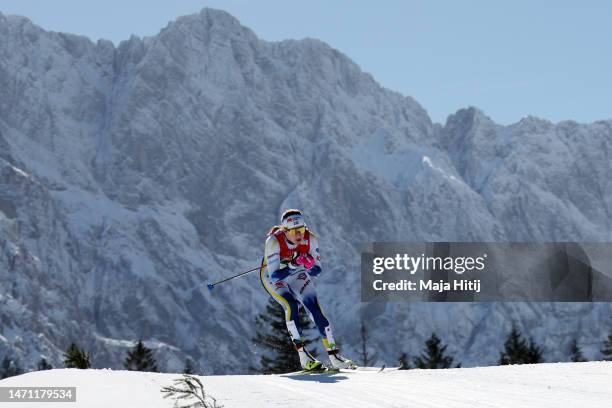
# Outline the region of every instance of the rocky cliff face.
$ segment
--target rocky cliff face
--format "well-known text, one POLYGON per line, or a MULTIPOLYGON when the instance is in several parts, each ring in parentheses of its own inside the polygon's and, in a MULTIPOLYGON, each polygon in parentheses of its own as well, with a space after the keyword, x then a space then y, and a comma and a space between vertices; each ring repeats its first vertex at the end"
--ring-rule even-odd
POLYGON ((380 360, 392 364, 402 350, 415 354, 434 329, 466 365, 493 363, 513 320, 543 344, 548 361, 562 360, 576 332, 589 358, 595 358, 611 313, 609 304, 359 304, 359 252, 361 243, 376 241, 443 240, 470 241, 610 241, 612 201, 610 158, 612 120, 583 125, 570 122, 555 124, 531 117, 509 127, 498 126, 475 107, 458 111, 443 126, 433 123, 417 101, 383 88, 344 55, 315 39, 266 43, 225 12, 206 9, 199 14, 176 19, 154 37, 132 38, 116 47, 104 40, 94 44, 85 37, 44 31, 25 18, 0 15, 0 301, 0 348, 17 354, 25 366, 32 367, 42 354, 57 366, 68 343, 75 340, 91 351, 95 367, 119 366, 131 341, 141 338, 156 348, 161 368, 180 370, 186 355, 195 358, 204 372, 243 372, 259 358, 250 341, 254 329, 253 320, 267 299, 255 274, 207 292, 204 283, 258 265, 266 232, 286 206, 303 208, 310 226, 320 234, 325 269, 317 287, 347 354, 356 354, 360 319, 366 318, 380 360))

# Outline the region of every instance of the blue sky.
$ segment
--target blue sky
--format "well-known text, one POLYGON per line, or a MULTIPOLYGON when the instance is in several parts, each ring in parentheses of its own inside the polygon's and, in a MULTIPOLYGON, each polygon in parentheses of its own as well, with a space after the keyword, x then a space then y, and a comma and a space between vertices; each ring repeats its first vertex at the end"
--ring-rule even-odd
POLYGON ((498 123, 511 124, 528 115, 538 116, 555 122, 567 119, 585 123, 612 117, 612 1, 594 0, 577 1, 555 0, 523 1, 480 0, 448 1, 436 0, 367 2, 363 1, 318 1, 176 0, 126 0, 0 0, 0 13, 24 15, 45 29, 82 34, 94 39, 107 38, 116 43, 133 35, 153 35, 177 16, 194 13, 207 6, 228 11, 265 40, 312 37, 321 39, 350 57, 384 86, 415 98, 427 110, 434 121, 444 123, 448 115, 463 107, 477 106, 498 123))

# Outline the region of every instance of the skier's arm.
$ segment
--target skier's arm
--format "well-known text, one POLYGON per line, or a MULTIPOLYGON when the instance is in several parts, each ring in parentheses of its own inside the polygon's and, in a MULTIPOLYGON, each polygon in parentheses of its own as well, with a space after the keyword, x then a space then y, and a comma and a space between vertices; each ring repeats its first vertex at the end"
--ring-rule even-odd
POLYGON ((265 256, 267 268, 267 274, 268 278, 271 282, 275 282, 284 279, 291 274, 291 272, 288 267, 280 269, 280 247, 277 240, 276 236, 269 236, 266 241, 265 250, 265 256))
POLYGON ((315 263, 313 267, 308 270, 309 276, 318 276, 321 271, 321 262, 318 244, 318 240, 315 234, 311 232, 310 235, 310 248, 309 255, 314 259, 315 263))

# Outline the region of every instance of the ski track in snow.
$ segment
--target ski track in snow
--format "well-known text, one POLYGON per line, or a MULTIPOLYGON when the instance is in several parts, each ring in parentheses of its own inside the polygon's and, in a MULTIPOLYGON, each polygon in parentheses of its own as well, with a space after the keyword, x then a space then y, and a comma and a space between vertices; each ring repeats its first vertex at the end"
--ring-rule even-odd
MULTIPOLYGON (((452 369, 446 370, 368 371, 344 372, 333 375, 262 375, 200 376, 206 391, 226 408, 318 407, 405 407, 434 408, 516 407, 525 408, 570 407, 608 408, 612 399, 612 362, 589 362, 585 363, 555 363, 532 365, 452 369)), ((172 383, 181 374, 168 374, 105 370, 56 369, 29 373, 0 381, 0 386, 77 386, 77 403, 70 406, 91 408, 124 407, 168 408, 173 406, 173 399, 162 399, 161 388, 172 383)), ((65 407, 66 403, 44 403, 45 407, 65 407)), ((38 407, 42 403, 19 403, 20 407, 38 407)))

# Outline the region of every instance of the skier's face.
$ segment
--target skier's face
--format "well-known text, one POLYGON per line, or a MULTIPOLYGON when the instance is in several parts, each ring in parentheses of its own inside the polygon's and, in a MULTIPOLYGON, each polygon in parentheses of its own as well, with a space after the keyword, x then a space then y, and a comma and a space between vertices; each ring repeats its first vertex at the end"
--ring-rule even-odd
POLYGON ((295 242, 301 241, 304 235, 305 231, 305 227, 298 227, 300 228, 295 228, 287 230, 287 237, 288 237, 290 241, 295 242))

